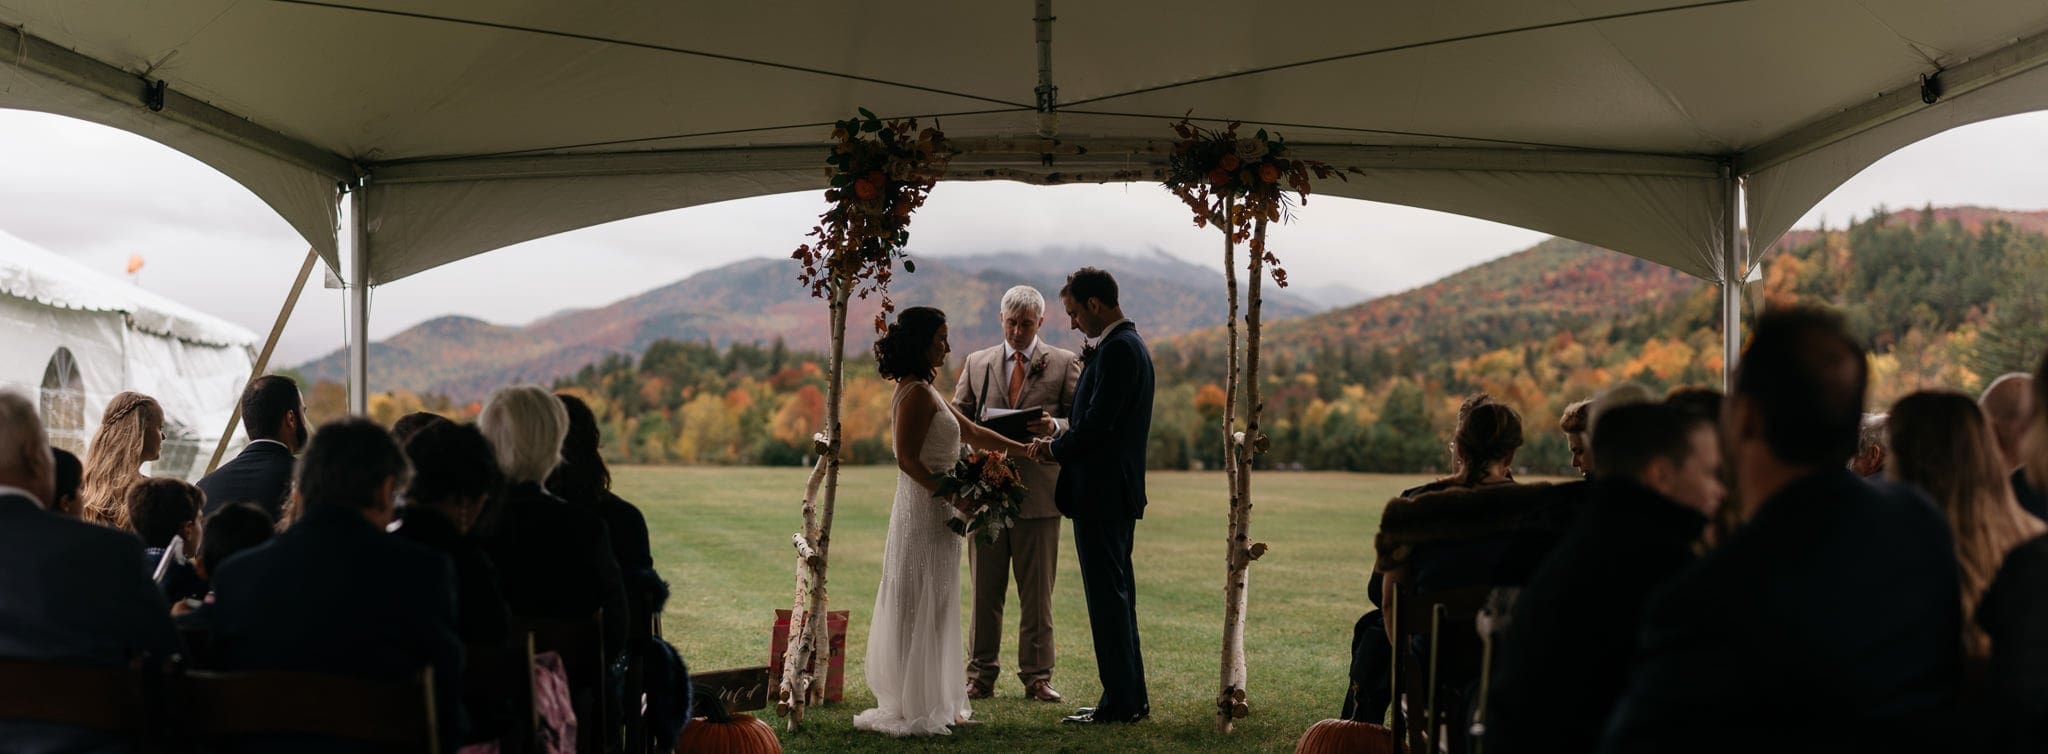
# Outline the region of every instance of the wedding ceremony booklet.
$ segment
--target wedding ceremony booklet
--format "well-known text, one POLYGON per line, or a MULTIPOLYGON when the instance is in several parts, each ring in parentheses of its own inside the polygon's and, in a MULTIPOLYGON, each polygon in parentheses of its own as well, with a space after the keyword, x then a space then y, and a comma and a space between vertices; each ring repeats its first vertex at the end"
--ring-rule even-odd
POLYGON ((167 572, 168 568, 176 559, 182 561, 178 557, 183 551, 182 535, 175 535, 169 543, 155 568, 153 579, 157 583, 161 584, 167 572))
POLYGON ((983 413, 983 426, 1013 441, 1029 443, 1034 437, 1028 426, 1044 412, 1039 406, 1019 409, 1010 409, 988 408, 983 413))

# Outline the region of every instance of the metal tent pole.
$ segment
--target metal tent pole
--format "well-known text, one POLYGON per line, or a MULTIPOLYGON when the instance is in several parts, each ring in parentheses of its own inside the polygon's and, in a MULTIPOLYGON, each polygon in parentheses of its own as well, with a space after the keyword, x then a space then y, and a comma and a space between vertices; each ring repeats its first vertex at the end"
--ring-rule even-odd
POLYGON ((370 246, 368 236, 368 215, 365 187, 358 183, 350 192, 350 251, 347 307, 349 336, 347 373, 349 410, 352 415, 367 416, 369 403, 367 378, 369 297, 369 272, 370 246))
POLYGON ((1723 172, 1723 201, 1725 209, 1723 235, 1721 242, 1721 303, 1724 358, 1723 375, 1723 389, 1732 393, 1736 364, 1741 348, 1741 316, 1746 275, 1741 259, 1743 227, 1741 205, 1741 180, 1730 172, 1723 172))

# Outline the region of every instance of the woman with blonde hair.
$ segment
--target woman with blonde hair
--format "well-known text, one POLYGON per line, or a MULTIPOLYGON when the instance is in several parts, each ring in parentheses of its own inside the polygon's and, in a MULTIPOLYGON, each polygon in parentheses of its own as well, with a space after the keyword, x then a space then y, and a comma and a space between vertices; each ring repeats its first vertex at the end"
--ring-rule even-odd
POLYGON ((1991 584, 2007 554, 2018 545, 2046 531, 2048 527, 2019 507, 2011 490, 1992 429, 1976 403, 1966 395, 1944 391, 1923 391, 1906 396, 1894 405, 1888 417, 1888 472, 1895 480, 1919 487, 1934 500, 1951 524, 1958 561, 1964 623, 1964 655, 1971 672, 1981 669, 1990 654, 1990 639, 1974 620, 1977 604, 1991 584))
POLYGON ((162 447, 165 416, 159 403, 150 396, 134 392, 121 392, 108 403, 87 452, 79 492, 82 518, 91 522, 122 529, 131 528, 124 502, 127 488, 144 478, 140 471, 141 464, 158 459, 162 447))

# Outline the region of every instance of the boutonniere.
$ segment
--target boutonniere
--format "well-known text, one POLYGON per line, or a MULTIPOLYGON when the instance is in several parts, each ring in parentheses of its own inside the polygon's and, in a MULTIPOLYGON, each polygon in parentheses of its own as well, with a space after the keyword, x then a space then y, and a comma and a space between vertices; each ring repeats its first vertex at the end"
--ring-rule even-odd
POLYGON ((1048 354, 1041 354, 1031 365, 1026 376, 1030 379, 1036 379, 1043 375, 1048 367, 1048 354))
POLYGON ((1091 361, 1098 349, 1096 345, 1090 344, 1085 344, 1080 354, 1079 359, 1080 363, 1084 365, 1091 361))

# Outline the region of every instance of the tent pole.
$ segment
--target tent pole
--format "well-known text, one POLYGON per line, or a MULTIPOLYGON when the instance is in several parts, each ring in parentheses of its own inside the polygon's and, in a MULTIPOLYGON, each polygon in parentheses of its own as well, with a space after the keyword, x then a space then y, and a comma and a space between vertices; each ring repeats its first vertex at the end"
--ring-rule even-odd
POLYGON ((1746 276, 1740 257, 1742 244, 1741 181, 1731 173, 1724 173, 1724 206, 1726 210, 1721 252, 1721 299, 1723 342, 1723 390, 1729 392, 1733 391, 1736 362, 1741 348, 1741 315, 1743 299, 1742 289, 1746 276))
MULTIPOLYGON (((298 301, 318 257, 318 247, 309 248, 307 256, 284 303, 281 308, 265 343, 253 364, 249 383, 264 375, 275 347, 298 301)), ((234 406, 227 424, 206 467, 205 474, 211 474, 218 466, 228 446, 241 417, 241 407, 239 399, 234 406)))
POLYGON ((1052 24, 1055 18, 1052 14, 1052 0, 1036 0, 1035 25, 1035 39, 1038 56, 1038 85, 1035 89, 1036 108, 1039 114, 1038 136, 1049 139, 1057 137, 1057 88, 1053 81, 1052 54, 1052 24))
POLYGON ((350 414, 357 416, 367 416, 369 403, 367 375, 369 296, 369 260, 368 217, 365 185, 357 184, 350 193, 350 273, 348 281, 348 325, 349 331, 347 376, 350 414))

